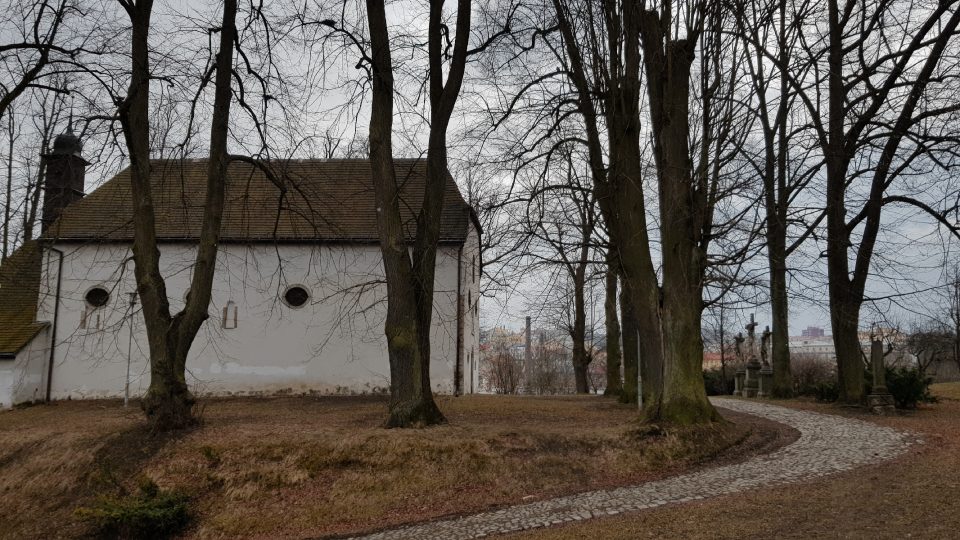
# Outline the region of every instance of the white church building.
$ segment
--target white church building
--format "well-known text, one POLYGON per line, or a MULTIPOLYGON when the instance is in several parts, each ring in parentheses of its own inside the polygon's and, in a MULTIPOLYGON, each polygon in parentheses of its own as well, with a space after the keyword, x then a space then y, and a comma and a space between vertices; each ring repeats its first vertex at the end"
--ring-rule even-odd
MULTIPOLYGON (((292 160, 270 163, 276 174, 276 183, 254 166, 237 162, 230 165, 220 248, 208 319, 191 348, 187 364, 188 383, 195 395, 352 394, 387 392, 389 385, 389 366, 383 327, 386 310, 386 289, 379 247, 369 162, 362 160, 292 160)), ((0 407, 46 400, 108 398, 142 395, 149 385, 148 346, 133 275, 131 209, 129 171, 122 172, 88 195, 84 195, 84 166, 79 138, 67 132, 56 139, 53 152, 48 155, 41 239, 26 243, 0 266, 0 407)), ((431 329, 431 379, 436 393, 472 393, 478 386, 479 223, 448 174, 436 274, 433 325, 431 329)), ((203 209, 207 164, 206 160, 167 160, 152 162, 152 183, 161 263, 172 313, 182 308, 186 296, 203 209)), ((396 160, 403 215, 412 236, 423 193, 427 165, 423 160, 396 160)))

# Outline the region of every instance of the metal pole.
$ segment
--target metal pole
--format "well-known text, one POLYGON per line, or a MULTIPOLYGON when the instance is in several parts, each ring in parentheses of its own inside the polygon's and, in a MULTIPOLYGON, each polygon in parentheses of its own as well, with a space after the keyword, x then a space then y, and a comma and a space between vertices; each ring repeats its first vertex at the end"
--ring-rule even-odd
POLYGON ((128 350, 126 372, 125 384, 124 407, 127 408, 129 403, 130 371, 131 362, 134 310, 137 300, 137 292, 129 292, 129 298, 128 344, 128 350))

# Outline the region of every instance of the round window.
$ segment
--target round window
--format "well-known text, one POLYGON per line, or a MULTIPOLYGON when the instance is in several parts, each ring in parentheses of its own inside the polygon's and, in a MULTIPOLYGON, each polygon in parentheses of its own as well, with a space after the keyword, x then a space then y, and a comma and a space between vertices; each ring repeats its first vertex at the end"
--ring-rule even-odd
POLYGON ((284 294, 284 300, 287 305, 294 308, 299 308, 305 305, 309 299, 310 296, 307 290, 301 286, 293 286, 288 288, 284 294))
POLYGON ((110 296, 109 292, 102 287, 94 287, 87 292, 85 296, 85 300, 88 305, 94 308, 99 308, 104 306, 109 302, 110 296))

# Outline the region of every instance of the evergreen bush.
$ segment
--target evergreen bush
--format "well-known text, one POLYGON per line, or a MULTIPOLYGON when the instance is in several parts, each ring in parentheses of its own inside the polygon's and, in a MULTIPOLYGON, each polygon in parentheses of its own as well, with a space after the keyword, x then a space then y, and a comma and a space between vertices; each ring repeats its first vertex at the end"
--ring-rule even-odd
POLYGON ((154 482, 148 479, 140 483, 140 491, 137 495, 124 497, 106 496, 99 497, 92 506, 79 508, 76 513, 83 519, 93 523, 97 530, 97 537, 102 538, 141 539, 156 539, 169 538, 184 527, 189 520, 189 497, 177 492, 160 490, 154 482))

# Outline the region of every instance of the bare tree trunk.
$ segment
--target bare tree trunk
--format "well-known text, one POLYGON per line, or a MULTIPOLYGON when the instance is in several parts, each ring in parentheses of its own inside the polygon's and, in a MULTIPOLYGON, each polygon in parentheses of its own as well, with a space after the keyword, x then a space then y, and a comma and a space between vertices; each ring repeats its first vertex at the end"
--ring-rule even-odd
POLYGON ((772 397, 779 398, 790 398, 793 394, 793 384, 791 371, 788 326, 788 312, 789 308, 787 295, 785 253, 782 245, 779 241, 771 245, 768 240, 768 249, 770 265, 770 286, 772 321, 771 347, 772 351, 771 360, 773 371, 772 397))
POLYGON ((149 85, 150 75, 148 38, 151 23, 152 0, 143 0, 135 4, 121 2, 130 17, 132 28, 132 71, 128 95, 119 107, 119 114, 131 161, 131 184, 133 205, 135 274, 149 342, 151 378, 149 387, 141 405, 153 428, 159 430, 179 429, 195 423, 192 408, 195 401, 185 381, 185 364, 190 347, 208 313, 223 207, 227 159, 226 145, 231 95, 231 80, 237 6, 236 0, 225 0, 219 50, 216 59, 215 100, 211 131, 210 155, 205 207, 190 292, 183 311, 171 317, 165 283, 159 269, 160 254, 157 243, 151 184, 149 109, 149 85))
POLYGON ((862 303, 850 289, 843 286, 838 276, 832 275, 829 283, 831 322, 835 350, 837 357, 838 376, 840 400, 849 404, 860 404, 864 399, 864 369, 863 354, 858 337, 859 323, 859 315, 862 303))
POLYGON ((462 84, 470 26, 470 0, 458 1, 457 33, 447 81, 443 82, 443 1, 434 0, 430 2, 429 41, 431 120, 424 199, 418 218, 412 262, 408 254, 406 239, 400 218, 400 204, 392 157, 393 76, 390 43, 383 0, 366 0, 371 43, 373 76, 373 97, 370 128, 370 155, 378 208, 378 225, 388 289, 388 313, 385 327, 391 366, 391 403, 387 427, 402 427, 428 425, 446 421, 433 400, 429 378, 430 341, 437 245, 439 240, 440 220, 447 175, 446 130, 462 84))
MULTIPOLYGON (((596 199, 608 228, 611 243, 616 247, 624 293, 630 295, 633 328, 638 337, 627 336, 626 311, 624 315, 624 355, 629 357, 627 341, 638 346, 644 381, 644 395, 657 395, 661 387, 663 357, 659 311, 659 290, 656 273, 651 258, 644 200, 641 163, 639 106, 640 94, 640 55, 638 29, 638 3, 626 3, 621 8, 614 2, 604 3, 603 8, 608 42, 609 58, 584 58, 586 47, 579 45, 568 13, 560 0, 553 0, 554 7, 570 60, 571 76, 578 93, 577 99, 586 127, 590 166, 594 179, 596 199), (598 114, 593 101, 600 88, 604 88, 608 129, 609 171, 603 161, 603 147, 597 123, 598 114), (587 80, 585 63, 591 63, 594 69, 606 68, 606 81, 592 81, 587 80)), ((635 356, 625 359, 624 400, 636 401, 636 372, 632 378, 627 374, 635 356)))
MULTIPOLYGON (((628 285, 624 282, 620 296, 620 301, 622 320, 623 367, 624 377, 623 390, 621 394, 621 402, 628 403, 638 403, 638 381, 640 358, 638 338, 638 326, 632 297, 627 290, 628 285)), ((642 380, 646 398, 648 384, 646 380, 642 380)))
POLYGON ((390 414, 386 424, 389 428, 431 424, 442 420, 442 416, 433 401, 429 387, 423 388, 424 376, 417 325, 419 314, 413 280, 413 272, 399 210, 399 195, 392 156, 393 80, 392 62, 383 0, 367 0, 372 56, 372 102, 370 126, 370 156, 376 200, 380 243, 388 289, 387 315, 385 324, 391 375, 391 391, 390 414))
POLYGON ((787 261, 786 235, 790 196, 787 185, 787 156, 788 150, 787 123, 789 92, 788 76, 789 62, 786 27, 786 0, 781 0, 779 6, 779 37, 778 66, 780 78, 780 92, 777 116, 776 197, 768 193, 772 185, 772 176, 768 182, 767 209, 768 243, 768 258, 770 267, 772 324, 771 349, 771 361, 774 372, 771 394, 773 398, 788 398, 793 396, 793 384, 790 361, 789 336, 789 310, 786 279, 787 261))
MULTIPOLYGON (((598 187, 598 199, 601 209, 608 208, 605 213, 611 238, 618 251, 623 291, 630 296, 632 322, 637 335, 634 342, 638 348, 640 374, 643 381, 642 389, 644 407, 655 402, 662 388, 664 353, 662 347, 659 299, 659 285, 650 254, 642 186, 638 133, 639 119, 635 125, 614 118, 623 116, 616 113, 608 120, 619 126, 616 131, 625 137, 611 137, 610 145, 612 150, 608 185, 598 187)), ((629 402, 636 402, 636 374, 634 374, 633 391, 627 398, 629 402)))
POLYGON ((604 394, 618 396, 623 392, 623 381, 621 373, 622 356, 621 351, 621 331, 617 307, 618 293, 618 259, 613 252, 613 248, 609 248, 607 254, 607 267, 605 277, 606 290, 605 295, 606 365, 606 388, 604 394))
POLYGON ((707 190, 693 176, 693 166, 689 148, 690 136, 688 102, 690 75, 698 33, 694 31, 684 39, 670 40, 664 34, 672 22, 668 17, 663 21, 656 11, 645 11, 639 26, 648 80, 647 84, 654 137, 654 152, 658 172, 663 262, 663 281, 660 319, 662 332, 663 370, 662 394, 644 409, 648 420, 684 424, 718 421, 719 415, 707 399, 702 376, 703 346, 701 328, 703 282, 706 263, 704 250, 700 244, 707 203, 707 190))
MULTIPOLYGON (((826 140, 822 142, 827 170, 826 210, 827 222, 827 259, 832 329, 836 349, 841 401, 859 405, 864 399, 864 363, 857 333, 866 284, 880 227, 883 206, 894 201, 918 206, 951 230, 954 236, 960 236, 957 226, 917 199, 900 195, 888 196, 887 191, 894 177, 899 173, 893 165, 903 139, 909 135, 911 139, 925 140, 923 125, 917 119, 943 114, 942 110, 928 110, 929 114, 918 113, 917 109, 924 101, 926 89, 933 79, 943 56, 960 23, 960 12, 951 2, 933 5, 926 19, 910 33, 909 42, 902 44, 891 66, 876 64, 863 67, 875 73, 883 73, 883 78, 869 82, 865 99, 851 100, 849 79, 843 77, 850 63, 846 57, 857 54, 862 62, 864 35, 852 46, 844 40, 849 36, 850 8, 846 3, 841 11, 838 0, 828 0, 828 121, 826 140), (860 212, 848 221, 846 202, 848 170, 869 127, 877 122, 877 115, 894 89, 908 92, 900 103, 893 122, 886 122, 884 126, 888 131, 873 169, 869 195, 860 212), (855 229, 860 238, 856 246, 851 240, 855 229), (922 60, 915 62, 914 54, 922 54, 922 60), (855 254, 851 272, 851 249, 855 254), (908 73, 913 77, 905 82, 904 75, 908 73), (920 66, 915 72, 907 66, 920 66)), ((864 7, 864 19, 879 20, 882 12, 870 12, 864 7)), ((873 10, 884 10, 888 7, 878 3, 873 10)))
POLYGON ((2 253, 0 253, 0 262, 6 259, 9 253, 11 209, 13 193, 12 189, 13 177, 14 144, 16 139, 15 134, 15 124, 13 114, 10 114, 8 120, 8 135, 7 174, 4 207, 4 214, 2 244, 2 253))
POLYGON ((585 347, 586 329, 585 289, 585 265, 579 265, 573 277, 574 293, 574 318, 570 333, 572 340, 572 358, 575 380, 575 389, 578 394, 585 394, 590 392, 587 370, 591 359, 588 355, 585 347))

